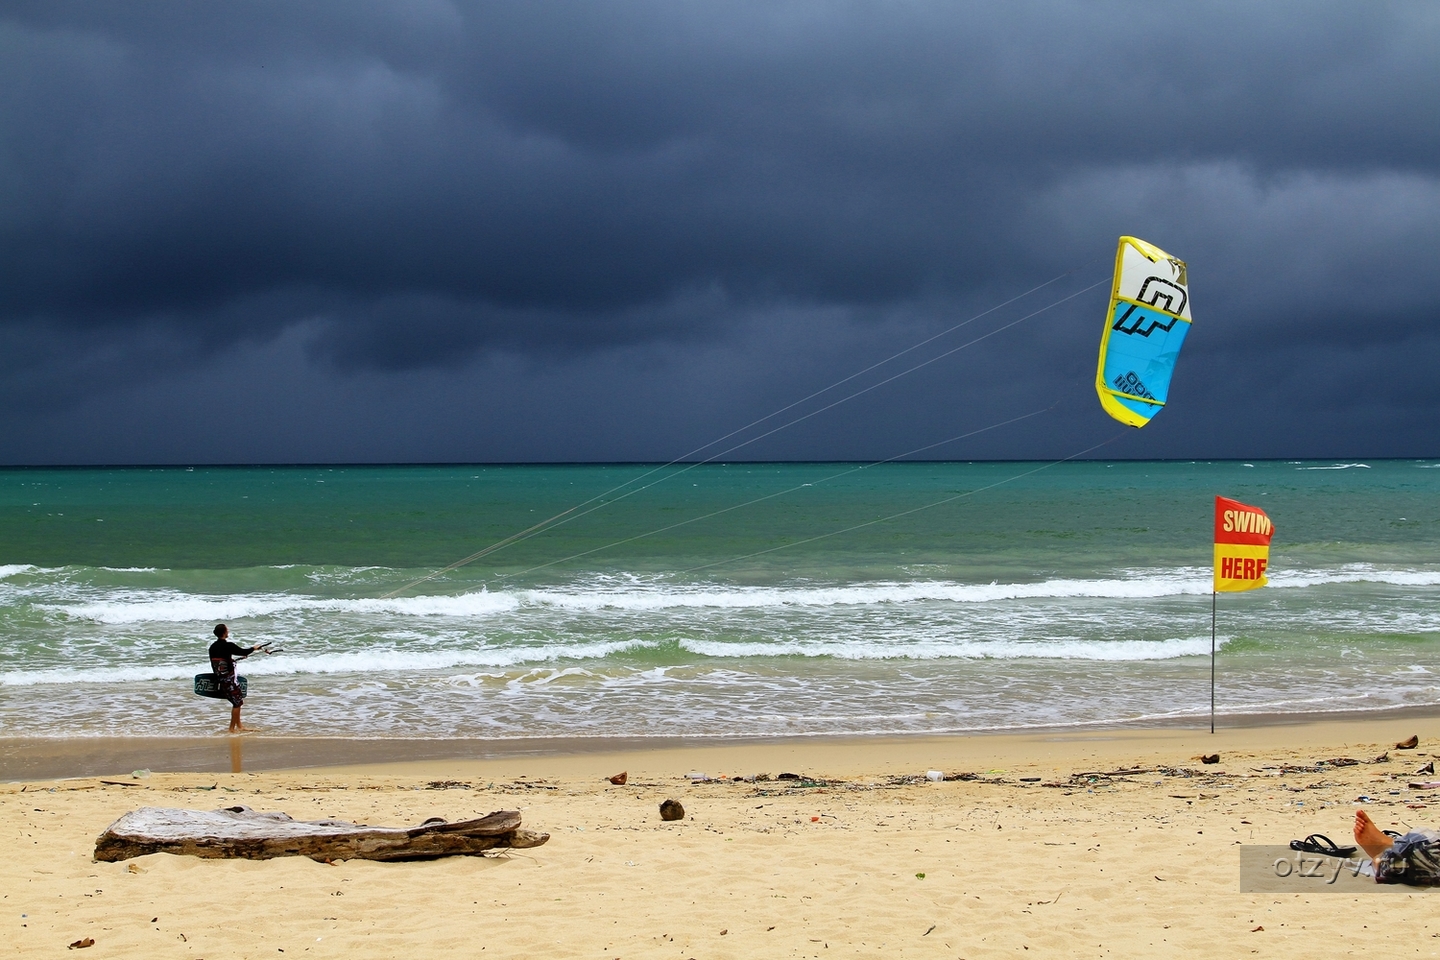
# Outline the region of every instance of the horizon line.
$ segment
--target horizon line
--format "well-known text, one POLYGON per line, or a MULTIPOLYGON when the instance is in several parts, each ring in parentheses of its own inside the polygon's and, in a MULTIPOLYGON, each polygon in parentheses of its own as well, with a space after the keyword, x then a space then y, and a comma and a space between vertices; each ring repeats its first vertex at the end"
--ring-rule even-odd
MULTIPOLYGON (((965 464, 1046 463, 1054 459, 1046 457, 1013 457, 1006 458, 914 458, 883 460, 832 458, 815 459, 655 460, 417 461, 290 461, 218 462, 183 461, 140 463, 42 464, 0 464, 0 470, 75 470, 98 469, 130 470, 259 469, 316 469, 402 467, 631 467, 765 465, 869 464, 876 466, 903 464, 965 464)), ((1075 463, 1124 462, 1133 463, 1295 463, 1329 461, 1417 461, 1440 460, 1440 456, 1387 456, 1334 455, 1330 456, 1192 457, 1139 457, 1075 458, 1066 462, 1075 463)))

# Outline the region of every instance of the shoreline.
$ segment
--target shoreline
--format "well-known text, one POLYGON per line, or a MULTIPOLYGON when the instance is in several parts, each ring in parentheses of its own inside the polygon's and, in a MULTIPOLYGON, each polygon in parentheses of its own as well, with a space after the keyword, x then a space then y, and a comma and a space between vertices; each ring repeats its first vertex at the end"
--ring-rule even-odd
MULTIPOLYGON (((352 738, 276 736, 261 731, 236 737, 220 732, 207 737, 141 738, 111 737, 0 737, 0 783, 105 776, 127 776, 136 770, 176 773, 218 773, 267 772, 430 764, 524 765, 557 770, 658 754, 728 757, 840 756, 885 747, 898 756, 909 756, 918 749, 957 758, 1013 755, 1018 748, 1049 755, 1047 744, 1107 743, 1130 748, 1168 744, 1203 753, 1227 749, 1261 749, 1278 742, 1345 742, 1363 731, 1399 730, 1407 723, 1440 734, 1440 705, 1335 714, 1258 714, 1217 718, 1217 730, 1177 723, 1096 725, 936 734, 821 734, 768 737, 601 737, 478 739, 352 738)), ((1376 743, 1389 736, 1376 733, 1376 743)))

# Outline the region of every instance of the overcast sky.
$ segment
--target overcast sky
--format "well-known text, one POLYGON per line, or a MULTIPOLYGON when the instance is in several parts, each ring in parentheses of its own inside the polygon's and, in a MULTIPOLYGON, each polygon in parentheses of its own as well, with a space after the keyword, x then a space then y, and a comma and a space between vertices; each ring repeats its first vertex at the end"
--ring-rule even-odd
POLYGON ((995 330, 994 335, 726 457, 877 460, 1043 409, 1043 414, 926 452, 937 458, 1067 457, 1122 430, 1099 410, 1092 382, 1116 237, 1133 233, 1188 261, 1194 323, 1163 413, 1095 454, 1122 457, 1440 457, 1440 4, 1416 3, 795 2, 380 2, 74 3, 0 3, 0 463, 109 463, 664 460, 679 456, 1064 273, 1056 282, 769 422, 776 426, 995 330))

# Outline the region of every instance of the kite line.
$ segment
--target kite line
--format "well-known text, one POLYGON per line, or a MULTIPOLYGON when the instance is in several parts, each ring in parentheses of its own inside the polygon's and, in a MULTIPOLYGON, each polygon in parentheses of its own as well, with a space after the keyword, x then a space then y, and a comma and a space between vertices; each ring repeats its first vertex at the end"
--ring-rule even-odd
MULTIPOLYGON (((872 384, 697 461, 688 460, 703 451, 764 423, 958 330, 1071 275, 1094 263, 1093 259, 1060 274, 950 327, 848 375, 819 390, 775 410, 650 470, 491 544, 472 554, 382 595, 381 599, 390 599, 413 588, 500 550, 587 515, 720 458, 859 397, 1044 313, 1108 281, 1098 281, 979 336, 872 384), (620 494, 612 499, 607 498, 655 474, 682 463, 687 464, 682 469, 620 494)), ((964 438, 972 433, 931 444, 898 456, 903 457, 964 438)), ((893 457, 876 463, 885 463, 900 457, 893 457)))
POLYGON ((872 463, 861 464, 820 479, 798 485, 668 525, 531 567, 518 573, 497 575, 496 580, 525 576, 531 573, 666 532, 786 495, 808 487, 817 486, 869 468, 901 460, 919 453, 1043 414, 1054 408, 1054 404, 1049 407, 1018 416, 872 463))
POLYGON ((815 542, 907 516, 962 499, 990 490, 1086 455, 1124 436, 1129 431, 1122 431, 1107 439, 1068 456, 978 488, 923 505, 826 533, 780 545, 751 553, 693 567, 680 572, 690 573, 764 555, 793 547, 815 542))

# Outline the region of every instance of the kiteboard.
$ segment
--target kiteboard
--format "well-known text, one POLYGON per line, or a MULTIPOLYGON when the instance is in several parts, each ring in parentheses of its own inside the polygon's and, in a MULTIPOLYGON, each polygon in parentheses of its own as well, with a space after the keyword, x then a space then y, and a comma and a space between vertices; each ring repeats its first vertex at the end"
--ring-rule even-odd
MULTIPOLYGON (((220 683, 215 673, 203 673, 194 676, 194 694, 204 697, 218 699, 227 699, 220 689, 220 683)), ((237 677, 242 699, 248 695, 248 689, 247 678, 243 677, 237 677)))

